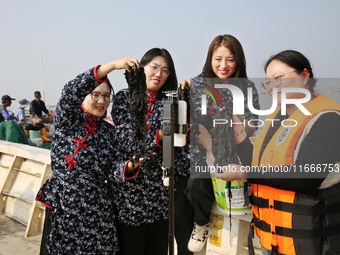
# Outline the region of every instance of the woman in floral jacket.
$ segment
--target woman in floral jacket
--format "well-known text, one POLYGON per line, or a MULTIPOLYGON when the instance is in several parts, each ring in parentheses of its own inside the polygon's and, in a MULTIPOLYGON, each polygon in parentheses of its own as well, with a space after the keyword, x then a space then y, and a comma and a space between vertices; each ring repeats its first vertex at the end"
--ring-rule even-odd
MULTIPOLYGON (((160 128, 163 117, 163 106, 165 99, 164 91, 176 90, 178 85, 172 57, 166 49, 154 48, 145 53, 140 62, 140 67, 144 69, 146 84, 146 100, 147 106, 145 139, 135 139, 133 135, 132 117, 129 109, 131 105, 129 93, 127 89, 122 90, 117 93, 112 111, 112 118, 115 124, 118 144, 116 149, 118 158, 116 162, 117 169, 124 169, 125 175, 131 174, 130 180, 113 186, 119 194, 118 202, 119 240, 123 255, 166 255, 168 244, 168 200, 169 192, 167 187, 163 185, 162 156, 162 134, 160 128), (149 157, 152 159, 133 164, 131 159, 135 156, 140 157, 149 157)), ((189 160, 185 160, 187 156, 185 148, 176 148, 176 175, 182 171, 188 171, 189 160)))
POLYGON ((53 173, 51 178, 46 182, 37 194, 36 200, 41 201, 46 207, 46 214, 43 238, 41 248, 41 254, 59 255, 66 254, 91 254, 95 255, 102 254, 112 255, 118 253, 117 235, 113 203, 115 199, 112 190, 114 176, 122 176, 113 174, 113 164, 111 159, 115 152, 114 142, 115 138, 114 126, 105 121, 107 109, 113 97, 113 89, 106 75, 116 69, 123 69, 133 64, 135 60, 128 57, 122 59, 109 62, 103 65, 92 68, 66 84, 62 91, 61 97, 58 103, 54 119, 55 129, 51 150, 51 164, 53 173))

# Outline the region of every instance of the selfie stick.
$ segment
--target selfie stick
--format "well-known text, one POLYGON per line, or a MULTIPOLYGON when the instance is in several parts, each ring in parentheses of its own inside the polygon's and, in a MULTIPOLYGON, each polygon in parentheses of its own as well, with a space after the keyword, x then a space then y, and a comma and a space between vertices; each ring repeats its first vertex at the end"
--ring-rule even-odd
POLYGON ((168 99, 164 104, 163 109, 164 110, 163 115, 162 129, 163 137, 163 170, 166 174, 168 176, 164 178, 164 185, 169 187, 169 210, 168 214, 169 220, 169 236, 168 245, 169 255, 174 255, 174 209, 174 164, 175 152, 174 147, 183 147, 186 143, 186 135, 187 113, 186 114, 187 105, 185 101, 174 101, 174 97, 176 96, 176 92, 171 92, 167 93, 168 99))

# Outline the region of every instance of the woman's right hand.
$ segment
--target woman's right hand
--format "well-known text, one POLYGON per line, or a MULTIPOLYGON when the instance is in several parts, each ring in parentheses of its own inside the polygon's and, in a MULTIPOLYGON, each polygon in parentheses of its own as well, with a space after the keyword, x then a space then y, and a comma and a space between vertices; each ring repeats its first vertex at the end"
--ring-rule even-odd
POLYGON ((132 57, 127 57, 117 60, 113 61, 115 62, 115 69, 124 69, 135 68, 139 68, 139 61, 136 59, 132 57))
POLYGON ((100 65, 98 69, 97 70, 97 75, 99 79, 102 79, 108 75, 111 71, 116 70, 134 68, 139 68, 139 64, 138 60, 132 57, 125 57, 117 60, 113 60, 105 64, 100 65))

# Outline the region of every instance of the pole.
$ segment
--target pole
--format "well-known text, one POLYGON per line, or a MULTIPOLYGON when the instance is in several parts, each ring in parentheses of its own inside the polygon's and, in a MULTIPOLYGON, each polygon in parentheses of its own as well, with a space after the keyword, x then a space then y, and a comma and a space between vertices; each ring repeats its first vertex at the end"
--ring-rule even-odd
POLYGON ((43 67, 43 58, 42 53, 41 51, 40 56, 41 71, 41 75, 42 91, 42 95, 45 101, 46 101, 45 94, 44 82, 43 67))
POLYGON ((169 220, 169 228, 168 245, 169 255, 174 255, 174 209, 175 211, 174 204, 174 158, 175 154, 174 145, 174 101, 165 101, 164 106, 164 113, 162 126, 163 138, 163 167, 168 170, 169 178, 169 210, 168 214, 169 220))

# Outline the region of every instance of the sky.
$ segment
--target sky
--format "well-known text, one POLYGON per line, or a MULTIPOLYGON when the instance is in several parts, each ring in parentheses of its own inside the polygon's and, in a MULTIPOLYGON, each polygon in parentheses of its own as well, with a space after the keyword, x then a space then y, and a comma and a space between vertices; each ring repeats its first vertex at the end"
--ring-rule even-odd
MULTIPOLYGON (((7 1, 1 0, 0 5, 0 96, 7 94, 17 99, 10 108, 15 109, 18 100, 25 98, 32 101, 34 91, 41 90, 46 105, 56 105, 64 85, 78 74, 94 66, 127 56, 131 56, 140 59, 146 51, 154 47, 166 48, 171 54, 175 64, 178 80, 189 79, 201 73, 209 45, 215 36, 222 34, 230 34, 238 38, 244 49, 247 61, 248 78, 264 78, 263 65, 270 56, 283 50, 290 49, 301 51, 312 63, 316 77, 336 79, 340 77, 340 35, 339 31, 340 19, 340 1, 336 0, 319 1, 315 0, 255 0, 242 0, 238 1, 222 0, 174 0, 170 1, 140 0, 119 1, 107 0, 61 0, 57 1, 45 0, 17 0, 7 1)), ((111 72, 109 77, 116 91, 126 87, 123 69, 111 72)))

